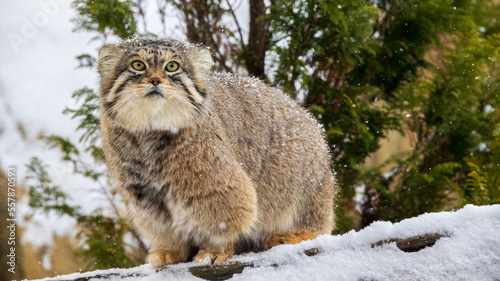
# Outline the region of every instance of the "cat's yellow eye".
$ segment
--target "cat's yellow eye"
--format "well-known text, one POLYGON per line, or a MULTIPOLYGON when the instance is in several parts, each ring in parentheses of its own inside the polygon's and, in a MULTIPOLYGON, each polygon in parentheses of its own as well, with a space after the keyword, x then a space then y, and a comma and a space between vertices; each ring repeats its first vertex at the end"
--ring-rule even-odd
POLYGON ((179 68, 179 64, 177 63, 178 62, 172 61, 168 63, 167 62, 166 68, 165 66, 166 71, 170 72, 174 72, 178 70, 179 68))
POLYGON ((141 71, 145 69, 146 67, 145 63, 141 61, 137 60, 133 62, 132 63, 131 65, 134 70, 141 71))

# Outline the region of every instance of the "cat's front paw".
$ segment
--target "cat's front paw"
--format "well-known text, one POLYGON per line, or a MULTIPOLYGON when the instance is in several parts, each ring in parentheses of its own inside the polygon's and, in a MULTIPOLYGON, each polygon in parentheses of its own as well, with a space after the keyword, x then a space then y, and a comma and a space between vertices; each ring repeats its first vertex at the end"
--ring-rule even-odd
POLYGON ((234 252, 234 248, 233 247, 234 243, 229 243, 225 249, 221 250, 216 250, 208 245, 208 243, 204 243, 198 252, 194 259, 197 262, 203 263, 218 264, 222 263, 233 256, 234 252))
POLYGON ((194 258, 195 261, 200 263, 219 264, 224 262, 233 255, 230 255, 230 254, 222 252, 204 252, 202 253, 198 253, 194 258))
POLYGON ((150 253, 149 258, 149 263, 154 267, 159 267, 171 264, 175 264, 188 261, 187 260, 187 255, 179 251, 175 251, 162 249, 155 249, 150 253))

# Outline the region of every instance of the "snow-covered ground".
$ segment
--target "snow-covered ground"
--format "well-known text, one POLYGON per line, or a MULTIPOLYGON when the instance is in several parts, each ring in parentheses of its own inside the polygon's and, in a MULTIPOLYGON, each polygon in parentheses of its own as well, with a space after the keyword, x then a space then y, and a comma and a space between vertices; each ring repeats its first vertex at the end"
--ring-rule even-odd
MULTIPOLYGON (((418 217, 405 220, 399 223, 377 222, 358 232, 353 231, 340 236, 323 235, 314 240, 295 245, 278 246, 266 252, 258 253, 251 253, 233 257, 228 261, 252 262, 256 267, 248 267, 240 274, 235 274, 231 280, 367 280, 500 280, 500 205, 478 207, 469 205, 459 211, 424 214, 418 217), (448 236, 438 240, 435 245, 413 253, 406 253, 399 250, 394 243, 372 248, 371 243, 392 238, 406 238, 426 233, 438 233, 448 236), (310 257, 303 254, 304 250, 319 247, 319 254, 310 257)), ((149 264, 131 269, 114 269, 62 276, 43 280, 65 280, 100 274, 118 273, 109 280, 137 281, 182 280, 201 280, 188 273, 188 267, 197 266, 196 262, 170 266, 161 272, 156 272, 149 264), (132 275, 136 273, 137 277, 123 277, 132 275)))

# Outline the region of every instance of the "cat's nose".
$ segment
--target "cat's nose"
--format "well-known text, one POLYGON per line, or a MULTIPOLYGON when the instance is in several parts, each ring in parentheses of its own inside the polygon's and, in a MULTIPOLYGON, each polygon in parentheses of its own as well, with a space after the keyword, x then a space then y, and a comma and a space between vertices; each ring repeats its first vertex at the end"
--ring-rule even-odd
POLYGON ((149 82, 154 85, 156 86, 157 85, 161 83, 161 79, 157 77, 152 77, 154 78, 150 78, 149 82))

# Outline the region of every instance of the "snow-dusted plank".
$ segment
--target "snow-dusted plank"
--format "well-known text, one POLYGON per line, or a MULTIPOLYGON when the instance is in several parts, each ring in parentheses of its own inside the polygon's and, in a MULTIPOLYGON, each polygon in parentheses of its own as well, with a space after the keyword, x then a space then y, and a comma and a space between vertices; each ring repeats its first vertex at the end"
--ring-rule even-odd
MULTIPOLYGON (((193 266, 188 268, 189 272, 194 276, 206 280, 214 281, 225 280, 232 278, 234 274, 242 273, 245 268, 250 267, 255 267, 254 263, 248 263, 234 262, 232 263, 217 265, 193 266)), ((426 234, 415 236, 404 239, 394 239, 382 240, 372 244, 372 247, 376 247, 391 243, 396 243, 396 246, 401 250, 405 252, 416 252, 424 248, 433 246, 443 235, 435 233, 426 234)), ((112 272, 108 274, 99 272, 98 274, 81 277, 74 279, 70 278, 66 279, 56 279, 62 281, 88 281, 93 279, 108 280, 119 278, 125 279, 129 277, 142 277, 146 276, 145 274, 129 273, 121 274, 117 272, 112 272)), ((318 248, 314 248, 303 251, 305 255, 311 257, 316 255, 320 252, 318 248)))
MULTIPOLYGON (((322 235, 315 239, 294 245, 282 245, 260 253, 250 253, 234 256, 225 269, 232 273, 232 280, 348 280, 500 280, 500 210, 500 205, 478 207, 469 205, 459 211, 426 214, 397 223, 383 222, 376 222, 360 231, 352 231, 343 235, 322 235), (417 252, 404 252, 397 247, 398 241, 408 241, 421 234, 425 241, 434 242, 427 233, 435 233, 443 236, 431 247, 424 248, 417 252), (378 247, 372 247, 373 244, 385 240, 390 241, 378 247)), ((62 276, 44 280, 123 280, 127 281, 192 280, 204 280, 192 275, 190 268, 201 266, 195 263, 184 263, 167 267, 157 272, 149 264, 130 269, 115 269, 62 276)))

